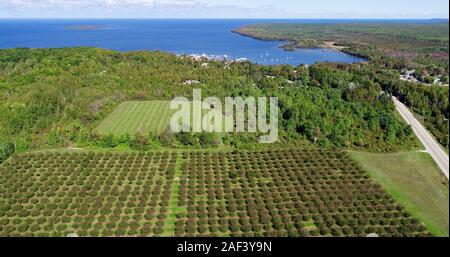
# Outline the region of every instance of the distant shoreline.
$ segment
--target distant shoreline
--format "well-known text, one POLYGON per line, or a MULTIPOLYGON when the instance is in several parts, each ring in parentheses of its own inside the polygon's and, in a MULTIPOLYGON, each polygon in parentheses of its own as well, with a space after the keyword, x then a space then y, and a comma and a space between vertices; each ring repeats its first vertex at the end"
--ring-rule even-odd
POLYGON ((248 37, 256 40, 267 41, 272 41, 281 42, 285 44, 278 46, 281 48, 286 51, 295 51, 295 49, 328 49, 340 52, 341 53, 350 55, 354 57, 361 58, 366 59, 364 60, 369 61, 367 58, 343 51, 346 47, 340 46, 335 45, 335 42, 331 41, 324 42, 323 44, 318 44, 314 46, 308 47, 301 47, 297 46, 295 41, 286 40, 278 39, 270 39, 249 34, 240 31, 241 28, 237 28, 239 29, 234 29, 230 31, 241 36, 248 37))
POLYGON ((402 22, 400 21, 413 22, 415 21, 420 22, 448 22, 450 18, 245 18, 247 17, 239 18, 136 18, 132 17, 124 18, 119 17, 113 18, 96 18, 88 17, 84 18, 80 17, 72 18, 67 18, 51 17, 47 18, 39 17, 29 17, 25 18, 17 17, 8 17, 4 18, 0 17, 0 20, 72 20, 76 21, 91 20, 244 20, 277 21, 275 20, 284 21, 348 21, 365 21, 369 22, 373 21, 377 22, 382 21, 395 21, 402 22))

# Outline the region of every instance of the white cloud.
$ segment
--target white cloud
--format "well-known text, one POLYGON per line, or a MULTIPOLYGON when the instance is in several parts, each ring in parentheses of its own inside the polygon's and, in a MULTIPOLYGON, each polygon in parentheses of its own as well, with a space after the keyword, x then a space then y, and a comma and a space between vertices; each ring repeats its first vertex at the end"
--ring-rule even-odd
POLYGON ((266 0, 254 0, 250 1, 238 0, 126 0, 0 0, 0 18, 31 18, 35 17, 46 18, 52 17, 57 18, 385 18, 448 17, 448 11, 441 11, 444 13, 415 13, 410 11, 406 13, 379 11, 371 10, 375 13, 357 11, 350 9, 315 8, 319 6, 323 7, 319 1, 310 4, 310 8, 301 8, 300 1, 289 5, 284 5, 266 0))
POLYGON ((111 18, 115 17, 124 18, 130 17, 137 18, 222 18, 247 18, 264 17, 268 14, 274 16, 283 17, 287 12, 268 6, 252 8, 220 3, 216 1, 198 0, 38 0, 0 0, 0 17, 44 17, 71 18, 86 17, 111 18))
POLYGON ((132 7, 134 6, 149 7, 157 5, 163 6, 165 5, 176 6, 190 6, 198 2, 194 0, 1 0, 0 4, 5 5, 21 7, 36 6, 63 6, 67 7, 72 6, 93 6, 116 7, 125 7, 123 6, 132 7))

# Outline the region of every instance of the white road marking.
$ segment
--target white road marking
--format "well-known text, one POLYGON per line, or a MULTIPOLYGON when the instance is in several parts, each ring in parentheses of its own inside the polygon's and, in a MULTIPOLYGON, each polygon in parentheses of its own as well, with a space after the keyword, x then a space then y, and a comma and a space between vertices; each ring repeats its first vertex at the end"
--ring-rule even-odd
POLYGON ((414 132, 421 142, 425 147, 427 152, 431 155, 433 159, 446 177, 449 178, 449 157, 439 144, 435 139, 426 129, 413 115, 404 104, 400 102, 397 98, 393 97, 393 100, 397 109, 403 118, 412 128, 414 132))

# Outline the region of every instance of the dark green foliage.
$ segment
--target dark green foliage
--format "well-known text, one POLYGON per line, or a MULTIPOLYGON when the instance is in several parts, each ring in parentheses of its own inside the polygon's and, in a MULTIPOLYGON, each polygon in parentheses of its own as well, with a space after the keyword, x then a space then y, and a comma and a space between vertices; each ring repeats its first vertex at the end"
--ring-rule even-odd
POLYGON ((133 139, 131 139, 130 148, 134 150, 145 151, 149 149, 149 139, 146 137, 138 133, 138 134, 135 135, 133 139))
POLYGON ((399 81, 387 75, 376 77, 376 79, 382 86, 385 91, 397 97, 401 101, 411 108, 412 108, 414 112, 420 115, 426 126, 444 147, 449 147, 449 140, 448 136, 449 132, 449 100, 448 102, 449 91, 449 87, 430 86, 399 81))
POLYGON ((196 138, 194 133, 181 132, 176 135, 176 138, 182 145, 187 146, 197 146, 199 142, 198 143, 198 138, 196 138))
POLYGON ((73 143, 82 146, 92 145, 111 148, 124 144, 133 149, 142 150, 183 145, 197 147, 213 147, 223 144, 240 148, 255 146, 258 134, 246 134, 226 135, 220 138, 209 134, 194 135, 195 139, 182 135, 175 135, 168 130, 160 136, 115 138, 109 135, 97 135, 94 131, 95 126, 123 100, 170 100, 175 96, 191 96, 193 87, 180 85, 187 80, 197 80, 206 86, 201 89, 204 96, 216 96, 220 98, 231 96, 278 96, 280 100, 280 126, 280 142, 297 144, 299 140, 308 140, 322 146, 358 147, 362 146, 382 151, 411 147, 412 141, 405 124, 396 117, 391 102, 378 95, 380 86, 372 81, 371 69, 362 65, 318 65, 308 68, 304 66, 293 67, 288 65, 262 66, 246 62, 227 64, 220 62, 211 62, 207 69, 198 69, 199 62, 186 58, 182 59, 173 55, 159 52, 134 52, 124 53, 92 48, 66 48, 62 49, 9 49, 0 51, 1 66, 0 95, 4 100, 0 105, 0 137, 10 139, 22 152, 28 148, 37 148, 50 144, 57 146, 73 143), (358 86, 353 91, 348 88, 350 82, 358 86))
POLYGON ((411 144, 413 135, 410 127, 399 120, 395 115, 395 107, 387 95, 381 95, 381 86, 370 77, 371 69, 365 65, 318 64, 310 67, 310 78, 318 84, 313 87, 301 87, 289 88, 289 95, 278 94, 281 104, 281 111, 283 115, 283 128, 291 135, 298 135, 322 146, 355 147, 364 147, 382 150, 393 150, 404 145, 411 144))
POLYGON ((15 148, 13 143, 7 141, 1 140, 0 141, 0 163, 1 163, 14 153, 15 148))
POLYGON ((214 147, 219 145, 219 140, 216 134, 212 133, 200 133, 199 138, 199 142, 202 147, 214 147))

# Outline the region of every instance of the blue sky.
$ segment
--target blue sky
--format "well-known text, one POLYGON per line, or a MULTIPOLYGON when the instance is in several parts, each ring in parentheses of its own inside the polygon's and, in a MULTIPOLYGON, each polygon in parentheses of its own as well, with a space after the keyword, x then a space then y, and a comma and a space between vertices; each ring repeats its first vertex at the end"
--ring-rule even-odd
POLYGON ((199 0, 0 0, 0 18, 449 18, 449 0, 324 0, 199 0))

